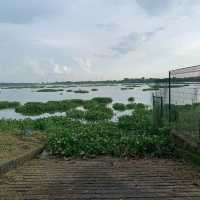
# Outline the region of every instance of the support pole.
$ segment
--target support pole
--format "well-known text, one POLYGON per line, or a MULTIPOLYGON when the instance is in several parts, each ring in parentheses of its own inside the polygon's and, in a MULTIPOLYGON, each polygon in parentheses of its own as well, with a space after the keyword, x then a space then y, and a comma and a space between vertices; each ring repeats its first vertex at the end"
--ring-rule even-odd
POLYGON ((169 71, 169 81, 168 79, 169 87, 169 105, 168 103, 169 107, 169 126, 171 123, 171 71, 169 71))

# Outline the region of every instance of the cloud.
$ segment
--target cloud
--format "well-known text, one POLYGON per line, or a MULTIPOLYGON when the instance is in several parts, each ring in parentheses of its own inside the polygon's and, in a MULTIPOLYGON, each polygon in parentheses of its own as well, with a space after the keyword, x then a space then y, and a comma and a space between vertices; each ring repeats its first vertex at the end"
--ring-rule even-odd
POLYGON ((72 69, 69 67, 56 64, 54 68, 54 72, 57 74, 70 74, 72 69))
POLYGON ((91 60, 86 58, 87 59, 83 58, 76 58, 74 59, 75 61, 80 67, 84 72, 91 73, 92 71, 92 61, 91 60))
POLYGON ((143 9, 144 9, 147 14, 150 15, 159 15, 164 13, 169 9, 172 4, 174 0, 152 0, 154 1, 146 0, 136 0, 137 4, 143 9))
POLYGON ((172 65, 182 66, 199 64, 199 32, 200 2, 197 0, 167 0, 165 1, 135 0, 60 0, 56 1, 52 0, 8 0, 0 2, 0 71, 0 81, 42 81, 77 80, 106 79, 115 79, 122 78, 126 76, 134 77, 151 76, 165 76, 172 65))
POLYGON ((133 33, 128 34, 128 35, 121 38, 120 39, 119 43, 118 43, 111 47, 111 49, 114 53, 114 55, 125 55, 132 51, 136 51, 142 45, 146 42, 147 42, 153 38, 156 34, 157 33, 163 30, 163 28, 159 27, 160 28, 156 28, 155 30, 143 33, 131 32, 133 33))
POLYGON ((31 23, 35 20, 43 18, 51 15, 65 11, 73 5, 72 0, 67 0, 68 4, 67 8, 66 5, 65 0, 59 0, 59 3, 55 1, 51 0, 22 0, 7 0, 5 1, 1 1, 0 4, 0 22, 2 23, 23 24, 31 23))
POLYGON ((106 31, 113 31, 117 28, 117 24, 113 23, 109 23, 105 24, 101 23, 96 25, 98 29, 106 31))

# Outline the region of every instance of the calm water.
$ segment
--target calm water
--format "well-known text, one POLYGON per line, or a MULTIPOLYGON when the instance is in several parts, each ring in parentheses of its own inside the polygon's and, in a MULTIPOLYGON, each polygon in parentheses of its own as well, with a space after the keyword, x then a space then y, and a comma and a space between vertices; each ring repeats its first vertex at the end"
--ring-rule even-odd
MULTIPOLYGON (((143 103, 150 106, 152 103, 152 91, 142 91, 142 89, 147 87, 145 84, 132 90, 121 90, 121 88, 125 86, 118 85, 116 86, 106 86, 76 87, 72 87, 64 88, 64 92, 36 92, 36 89, 27 88, 25 89, 1 89, 0 96, 0 101, 17 101, 22 103, 31 102, 40 102, 55 101, 67 99, 90 99, 94 97, 111 97, 114 102, 118 102, 127 103, 127 99, 130 97, 134 97, 137 103, 143 103), (68 92, 65 90, 70 90, 68 89, 75 90, 81 89, 90 91, 89 93, 83 93, 85 94, 80 93, 68 92), (96 87, 99 91, 91 91, 91 89, 96 87)), ((27 117, 16 112, 12 109, 6 109, 4 110, 0 110, 0 118, 11 119, 23 119, 27 117)), ((36 119, 42 117, 48 117, 53 115, 51 114, 43 114, 43 115, 31 117, 32 119, 36 119)), ((64 115, 66 113, 55 113, 56 116, 64 115)))

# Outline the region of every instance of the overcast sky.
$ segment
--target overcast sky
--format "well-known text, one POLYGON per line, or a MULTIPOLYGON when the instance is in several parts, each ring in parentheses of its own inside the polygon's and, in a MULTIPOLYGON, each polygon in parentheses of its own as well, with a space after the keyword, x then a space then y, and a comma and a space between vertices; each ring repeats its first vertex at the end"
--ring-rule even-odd
POLYGON ((200 0, 0 0, 0 82, 12 81, 13 82, 28 82, 82 80, 92 80, 121 79, 125 77, 162 77, 167 76, 167 71, 175 66, 183 66, 200 64, 200 0))

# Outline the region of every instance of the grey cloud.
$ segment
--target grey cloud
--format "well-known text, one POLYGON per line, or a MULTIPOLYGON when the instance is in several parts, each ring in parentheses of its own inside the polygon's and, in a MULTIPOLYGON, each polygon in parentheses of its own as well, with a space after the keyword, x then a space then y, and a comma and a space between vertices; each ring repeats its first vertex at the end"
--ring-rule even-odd
POLYGON ((118 55, 124 55, 131 51, 132 51, 136 50, 138 46, 141 39, 140 35, 137 33, 133 32, 128 35, 122 38, 121 37, 121 41, 112 47, 111 46, 111 50, 115 52, 118 55))
POLYGON ((105 24, 101 23, 96 25, 98 29, 108 31, 112 31, 116 29, 117 28, 117 24, 113 23, 109 23, 105 24))
POLYGON ((144 9, 147 14, 152 15, 158 15, 162 13, 168 9, 173 2, 175 0, 136 0, 137 4, 143 9, 144 9))
POLYGON ((111 47, 111 49, 115 54, 116 55, 125 55, 131 51, 134 51, 138 49, 136 48, 139 48, 141 44, 150 40, 159 32, 165 29, 161 28, 163 27, 159 27, 155 29, 155 30, 143 33, 141 33, 133 32, 126 36, 121 38, 120 42, 115 45, 111 47))
MULTIPOLYGON (((41 18, 42 16, 49 15, 53 13, 54 15, 57 11, 59 13, 62 8, 62 11, 65 7, 64 0, 59 0, 59 4, 58 1, 48 0, 3 0, 1 1, 0 2, 0 23, 5 23, 22 24, 26 24, 31 22, 35 20, 33 19, 41 18)), ((70 4, 71 0, 69 0, 70 4)))

